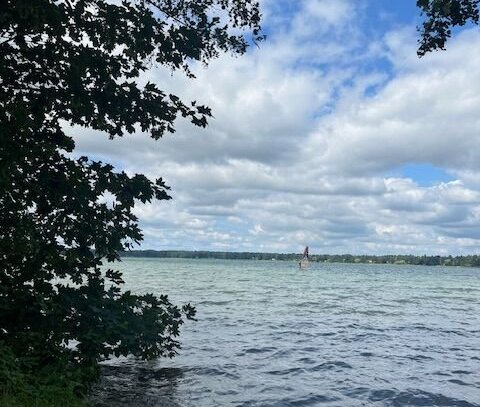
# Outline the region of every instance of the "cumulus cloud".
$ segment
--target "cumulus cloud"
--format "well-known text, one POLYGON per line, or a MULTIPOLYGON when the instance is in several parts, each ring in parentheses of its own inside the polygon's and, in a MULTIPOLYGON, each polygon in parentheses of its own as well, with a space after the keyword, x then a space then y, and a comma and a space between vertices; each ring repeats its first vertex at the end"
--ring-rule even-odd
POLYGON ((312 147, 327 144, 320 161, 341 166, 343 170, 351 172, 384 170, 407 162, 430 163, 453 170, 478 170, 480 154, 480 122, 477 115, 480 110, 480 83, 477 79, 480 72, 480 56, 470 51, 480 44, 480 37, 477 30, 471 30, 462 33, 451 42, 448 52, 428 55, 421 60, 415 59, 414 37, 400 33, 388 35, 386 41, 391 60, 395 63, 395 77, 373 96, 365 96, 359 99, 347 100, 352 97, 347 93, 339 109, 320 123, 318 133, 310 140, 312 147), (390 41, 392 37, 402 37, 402 40, 390 41), (346 155, 346 148, 352 153, 346 155), (404 58, 405 54, 413 56, 404 58))
POLYGON ((270 38, 258 49, 253 47, 246 56, 234 59, 226 54, 206 67, 195 66, 195 81, 157 68, 146 73, 142 80, 154 81, 168 91, 210 105, 215 117, 207 129, 198 129, 180 120, 176 134, 155 142, 142 132, 110 142, 103 134, 76 128, 67 129, 75 136, 78 153, 107 161, 131 173, 142 172, 151 177, 163 176, 172 187, 173 200, 137 206, 136 211, 145 233, 143 248, 282 251, 298 251, 308 243, 316 253, 467 253, 478 250, 480 241, 480 170, 479 166, 480 56, 471 51, 480 45, 478 30, 465 30, 451 42, 447 52, 429 55, 420 60, 416 56, 415 27, 396 29, 371 38, 366 37, 361 2, 344 0, 304 0, 296 2, 264 0, 265 22, 270 38), (453 181, 421 186, 417 179, 390 175, 394 169, 410 163, 430 163, 452 174, 453 181))

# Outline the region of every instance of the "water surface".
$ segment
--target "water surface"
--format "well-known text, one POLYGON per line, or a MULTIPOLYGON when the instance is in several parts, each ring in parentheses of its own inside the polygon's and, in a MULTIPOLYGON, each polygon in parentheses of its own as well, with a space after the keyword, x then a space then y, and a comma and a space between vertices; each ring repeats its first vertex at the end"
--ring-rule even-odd
POLYGON ((176 406, 180 407, 225 406, 432 406, 465 407, 480 406, 480 270, 471 268, 333 264, 315 263, 306 271, 299 271, 296 262, 265 261, 157 259, 125 259, 121 266, 128 289, 137 292, 167 293, 175 303, 190 302, 196 306, 198 321, 184 324, 181 338, 183 348, 177 358, 146 363, 132 360, 112 361, 105 367, 105 378, 95 391, 96 406, 176 406))

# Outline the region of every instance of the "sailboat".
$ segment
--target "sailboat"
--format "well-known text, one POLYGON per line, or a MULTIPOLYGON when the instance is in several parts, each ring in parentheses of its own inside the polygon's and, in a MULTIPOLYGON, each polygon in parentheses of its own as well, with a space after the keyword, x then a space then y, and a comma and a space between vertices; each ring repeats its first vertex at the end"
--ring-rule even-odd
POLYGON ((307 245, 304 250, 303 255, 299 263, 299 267, 300 269, 304 269, 308 267, 309 261, 309 249, 307 245))

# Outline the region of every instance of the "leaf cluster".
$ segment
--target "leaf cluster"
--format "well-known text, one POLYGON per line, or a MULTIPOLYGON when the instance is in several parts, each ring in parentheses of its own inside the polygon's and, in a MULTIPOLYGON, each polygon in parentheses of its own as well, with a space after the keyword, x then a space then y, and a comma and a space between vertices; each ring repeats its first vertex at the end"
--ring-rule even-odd
POLYGON ((76 366, 69 365, 62 360, 47 366, 38 367, 33 359, 23 356, 17 357, 11 348, 0 342, 0 352, 2 356, 0 360, 0 407, 24 407, 28 406, 43 407, 88 407, 82 399, 82 391, 84 387, 81 376, 83 372, 76 366))
POLYGON ((121 274, 108 264, 119 260, 119 254, 141 241, 143 237, 133 210, 135 203, 171 199, 162 177, 153 181, 142 175, 115 171, 112 165, 84 157, 74 158, 74 139, 64 129, 79 126, 107 133, 112 138, 139 130, 149 133, 155 139, 174 132, 176 118, 183 117, 197 126, 206 126, 211 113, 208 107, 192 102, 186 102, 149 82, 142 84, 140 74, 156 65, 183 71, 192 78, 191 62, 206 63, 223 52, 244 53, 249 43, 261 40, 259 6, 255 0, 4 0, 0 5, 0 340, 16 357, 33 362, 21 365, 31 372, 41 366, 81 366, 85 383, 93 378, 98 360, 115 355, 132 355, 143 358, 173 357, 180 345, 177 339, 184 319, 193 319, 195 311, 189 304, 178 308, 166 296, 138 295, 123 291, 121 274))
POLYGON ((112 137, 134 132, 137 128, 150 133, 152 137, 159 138, 166 132, 175 132, 174 120, 179 116, 188 119, 196 125, 205 126, 211 113, 207 107, 183 102, 176 96, 165 93, 152 83, 139 86, 137 79, 139 74, 157 64, 174 70, 182 69, 192 77, 188 64, 192 61, 207 62, 222 52, 244 53, 248 45, 247 37, 231 31, 237 29, 249 29, 252 33, 252 41, 259 41, 263 38, 260 34, 258 4, 252 0, 125 0, 119 3, 100 0, 6 0, 0 4, 0 75, 6 104, 3 109, 14 111, 18 109, 17 103, 26 104, 28 118, 38 124, 48 116, 55 124, 60 120, 106 132, 112 137))
POLYGON ((422 27, 419 28, 420 33, 419 48, 417 52, 420 57, 431 51, 438 50, 445 50, 447 40, 452 36, 452 27, 463 26, 469 22, 478 24, 480 16, 479 11, 480 0, 417 0, 417 4, 425 18, 422 27))

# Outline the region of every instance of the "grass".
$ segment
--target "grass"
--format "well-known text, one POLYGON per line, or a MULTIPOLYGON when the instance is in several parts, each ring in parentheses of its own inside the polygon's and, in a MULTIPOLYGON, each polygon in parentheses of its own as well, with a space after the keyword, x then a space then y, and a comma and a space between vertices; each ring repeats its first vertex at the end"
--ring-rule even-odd
POLYGON ((59 376, 55 374, 42 375, 27 374, 23 373, 19 375, 15 373, 11 376, 15 379, 6 383, 0 381, 0 407, 89 407, 88 403, 76 395, 71 385, 59 376))
POLYGON ((3 346, 0 342, 0 407, 89 407, 88 403, 77 395, 76 389, 81 388, 79 385, 81 380, 77 372, 69 370, 66 365, 59 362, 52 366, 46 366, 43 368, 28 368, 28 364, 25 363, 25 358, 16 358, 9 347, 3 346))
POLYGON ((44 388, 31 393, 25 392, 25 389, 13 389, 9 391, 4 391, 0 396, 0 407, 89 407, 89 405, 84 401, 80 399, 70 392, 65 390, 44 388), (14 390, 19 390, 14 393, 13 395, 14 390))

